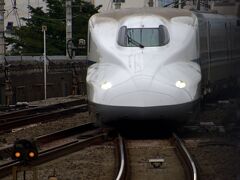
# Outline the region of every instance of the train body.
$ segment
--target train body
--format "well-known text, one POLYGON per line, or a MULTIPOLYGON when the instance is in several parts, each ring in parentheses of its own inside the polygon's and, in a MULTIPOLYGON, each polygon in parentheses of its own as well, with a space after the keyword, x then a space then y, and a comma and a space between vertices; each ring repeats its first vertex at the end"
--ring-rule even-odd
POLYGON ((232 86, 237 92, 237 87, 239 87, 240 69, 240 21, 239 17, 235 16, 225 16, 220 14, 204 13, 194 13, 197 15, 199 24, 199 37, 200 41, 199 48, 200 56, 199 63, 201 67, 202 75, 202 94, 204 95, 209 94, 218 98, 222 98, 220 97, 224 89, 230 89, 227 87, 232 86))
MULTIPOLYGON (((117 122, 131 121, 136 122, 142 120, 154 120, 169 124, 183 124, 194 111, 198 105, 203 93, 208 93, 211 87, 209 85, 212 79, 216 80, 214 75, 218 76, 220 81, 223 79, 238 75, 225 72, 226 65, 229 68, 236 68, 240 66, 239 58, 232 54, 230 60, 229 51, 223 61, 214 59, 213 53, 219 55, 225 50, 216 48, 211 52, 212 44, 218 43, 219 39, 215 42, 209 37, 212 35, 210 30, 203 29, 206 24, 210 28, 210 24, 208 19, 215 19, 209 14, 195 13, 191 11, 168 8, 161 9, 157 8, 145 8, 141 9, 127 9, 104 13, 100 13, 91 17, 89 21, 88 59, 94 63, 89 67, 87 75, 87 84, 90 116, 95 119, 101 124, 113 124, 117 122), (205 45, 203 41, 207 43, 206 47, 202 46, 205 45), (229 62, 223 62, 228 58, 229 62)), ((224 23, 228 23, 235 18, 226 19, 224 23)), ((216 36, 222 36, 222 32, 218 32, 216 36)))

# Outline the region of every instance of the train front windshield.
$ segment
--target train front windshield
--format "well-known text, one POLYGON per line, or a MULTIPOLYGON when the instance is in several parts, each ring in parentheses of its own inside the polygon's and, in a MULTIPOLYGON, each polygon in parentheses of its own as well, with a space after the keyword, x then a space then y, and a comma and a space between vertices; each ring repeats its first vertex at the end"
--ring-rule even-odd
POLYGON ((159 28, 128 28, 125 26, 121 27, 119 33, 118 40, 118 44, 122 46, 129 47, 149 47, 162 46, 166 45, 169 41, 169 37, 168 32, 165 26, 161 25, 160 24, 159 28))
POLYGON ((146 29, 140 28, 136 28, 132 29, 127 29, 127 36, 129 37, 127 42, 127 46, 130 47, 136 46, 136 44, 132 43, 130 39, 134 40, 139 43, 146 47, 157 46, 159 46, 159 32, 158 28, 149 29, 145 28, 146 29))

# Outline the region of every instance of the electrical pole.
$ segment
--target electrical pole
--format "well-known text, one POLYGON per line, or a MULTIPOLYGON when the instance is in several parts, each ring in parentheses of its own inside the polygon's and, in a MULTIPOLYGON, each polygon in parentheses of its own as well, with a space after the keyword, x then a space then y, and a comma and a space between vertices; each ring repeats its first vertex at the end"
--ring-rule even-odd
POLYGON ((30 9, 29 8, 30 4, 30 0, 28 0, 28 19, 30 19, 30 9))
POLYGON ((44 37, 44 54, 43 52, 44 58, 44 98, 46 101, 47 97, 47 67, 46 52, 46 36, 47 26, 42 26, 42 29, 44 37))
POLYGON ((159 7, 159 1, 157 0, 155 0, 155 7, 159 7))
POLYGON ((68 52, 67 47, 68 49, 68 41, 71 40, 72 40, 72 0, 66 0, 66 57, 70 58, 69 57, 68 52))
POLYGON ((4 62, 5 48, 4 33, 4 0, 0 0, 0 63, 3 63, 4 62))

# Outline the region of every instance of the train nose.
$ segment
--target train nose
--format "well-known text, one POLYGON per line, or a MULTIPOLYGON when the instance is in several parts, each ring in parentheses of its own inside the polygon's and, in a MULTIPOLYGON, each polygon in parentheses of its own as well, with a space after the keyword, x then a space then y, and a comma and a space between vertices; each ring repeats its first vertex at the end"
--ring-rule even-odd
POLYGON ((141 107, 164 106, 187 103, 196 100, 199 96, 201 75, 199 71, 187 64, 176 65, 172 64, 161 69, 154 71, 147 70, 143 72, 136 73, 132 73, 116 66, 110 65, 101 66, 93 65, 88 71, 87 81, 88 89, 88 97, 89 101, 97 104, 115 106, 141 107))
POLYGON ((188 93, 184 90, 180 89, 175 86, 171 85, 158 81, 152 79, 152 78, 144 76, 135 77, 130 81, 125 82, 118 85, 109 89, 106 96, 104 98, 102 103, 106 103, 115 106, 127 106, 142 107, 161 106, 185 103, 186 100, 190 102, 191 98, 188 93))
POLYGON ((147 107, 163 105, 176 104, 174 97, 165 94, 157 93, 149 91, 134 91, 136 92, 132 92, 123 94, 116 96, 111 99, 110 104, 114 106, 123 106, 142 107, 147 107))

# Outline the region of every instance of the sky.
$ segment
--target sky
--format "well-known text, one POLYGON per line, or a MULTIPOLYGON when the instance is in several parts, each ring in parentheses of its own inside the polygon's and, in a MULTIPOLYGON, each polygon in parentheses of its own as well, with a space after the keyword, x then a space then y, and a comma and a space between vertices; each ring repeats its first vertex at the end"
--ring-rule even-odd
MULTIPOLYGON (((20 18, 23 17, 28 17, 28 11, 27 7, 28 3, 32 6, 34 7, 41 6, 45 7, 46 6, 44 0, 16 0, 16 2, 17 12, 20 18)), ((13 9, 14 0, 5 0, 5 18, 5 28, 7 24, 9 21, 14 22, 15 27, 17 25, 16 21, 16 17, 14 12, 13 9)), ((23 23, 22 20, 21 22, 23 23)))

